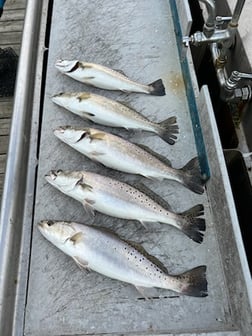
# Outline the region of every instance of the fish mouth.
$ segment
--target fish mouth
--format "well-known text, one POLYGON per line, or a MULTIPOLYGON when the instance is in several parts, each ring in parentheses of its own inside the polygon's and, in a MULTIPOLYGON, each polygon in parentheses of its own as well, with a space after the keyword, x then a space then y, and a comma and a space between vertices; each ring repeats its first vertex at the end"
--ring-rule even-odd
POLYGON ((57 98, 58 98, 64 95, 64 92, 60 92, 60 93, 55 94, 51 96, 52 101, 57 100, 57 98))
POLYGON ((67 129, 71 128, 71 126, 60 126, 56 128, 53 130, 53 131, 55 135, 59 134, 57 133, 64 134, 67 129))
POLYGON ((53 181, 57 178, 58 174, 62 172, 62 170, 56 170, 58 171, 54 170, 52 170, 47 174, 45 176, 46 180, 49 181, 53 181))
POLYGON ((77 60, 70 61, 66 60, 57 60, 55 66, 59 71, 64 72, 71 72, 75 70, 78 66, 79 61, 77 60))

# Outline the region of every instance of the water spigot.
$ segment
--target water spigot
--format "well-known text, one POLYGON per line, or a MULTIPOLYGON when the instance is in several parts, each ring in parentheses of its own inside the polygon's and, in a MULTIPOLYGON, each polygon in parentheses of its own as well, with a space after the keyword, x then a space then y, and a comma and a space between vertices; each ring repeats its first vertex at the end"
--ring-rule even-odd
POLYGON ((226 24, 230 22, 232 18, 232 16, 216 16, 215 24, 216 28, 221 29, 223 26, 225 22, 226 24))
POLYGON ((252 93, 251 87, 250 85, 246 85, 242 87, 238 87, 239 83, 242 79, 247 80, 252 80, 252 74, 239 72, 240 71, 233 71, 228 79, 225 81, 224 90, 223 96, 224 100, 228 101, 232 100, 233 101, 248 101, 251 99, 252 93))
POLYGON ((245 79, 252 80, 252 74, 239 72, 240 71, 233 71, 230 76, 226 81, 226 88, 231 90, 237 87, 239 82, 241 79, 245 79))

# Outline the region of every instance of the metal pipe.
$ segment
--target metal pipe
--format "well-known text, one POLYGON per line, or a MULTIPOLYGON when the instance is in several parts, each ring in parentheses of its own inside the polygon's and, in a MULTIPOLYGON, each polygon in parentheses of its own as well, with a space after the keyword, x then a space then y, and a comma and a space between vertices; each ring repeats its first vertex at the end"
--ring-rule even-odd
POLYGON ((219 67, 217 63, 218 61, 219 55, 219 51, 217 43, 212 43, 210 46, 210 48, 214 65, 214 66, 216 70, 217 77, 221 88, 223 88, 225 85, 227 77, 226 71, 224 67, 219 67))
POLYGON ((216 14, 215 1, 213 0, 198 0, 203 3, 204 3, 207 9, 208 16, 206 20, 204 25, 203 30, 206 36, 208 37, 212 35, 215 29, 215 22, 216 14))
MULTIPOLYGON (((18 70, 16 81, 15 94, 9 145, 7 160, 0 218, 0 335, 12 335, 13 313, 15 304, 17 283, 19 281, 17 272, 9 272, 13 269, 17 270, 20 256, 20 238, 22 231, 24 209, 25 195, 21 196, 26 187, 28 163, 28 158, 32 113, 32 107, 35 70, 40 23, 43 1, 39 1, 27 0, 26 11, 18 70), (10 278, 9 274, 13 274, 10 278)), ((22 329, 18 332, 22 335, 22 329)))
POLYGON ((233 14, 232 18, 228 25, 228 30, 230 35, 229 39, 223 40, 221 43, 221 45, 219 57, 219 61, 224 64, 225 64, 227 56, 228 49, 229 49, 234 45, 235 41, 235 36, 237 32, 238 23, 245 1, 246 0, 237 0, 235 8, 233 14))
POLYGON ((215 1, 213 0, 198 0, 203 3, 204 3, 207 9, 208 15, 208 17, 206 21, 206 25, 210 27, 214 27, 215 23, 216 14, 215 1))
POLYGON ((245 4, 245 0, 237 0, 236 4, 231 21, 229 24, 230 24, 230 26, 234 27, 238 26, 238 22, 244 5, 245 4))

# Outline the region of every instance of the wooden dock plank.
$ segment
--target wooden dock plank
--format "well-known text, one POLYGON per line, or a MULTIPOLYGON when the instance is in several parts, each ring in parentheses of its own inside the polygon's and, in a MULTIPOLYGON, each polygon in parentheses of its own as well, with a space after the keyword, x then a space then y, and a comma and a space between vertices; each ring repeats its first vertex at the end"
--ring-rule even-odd
POLYGON ((0 174, 0 203, 1 201, 3 189, 4 179, 4 174, 0 174))
POLYGON ((1 154, 0 157, 0 175, 3 174, 4 174, 5 170, 6 161, 7 155, 5 154, 1 154))
POLYGON ((17 44, 21 42, 22 36, 22 32, 20 31, 18 32, 5 32, 0 34, 0 48, 2 45, 11 46, 14 44, 17 44))
POLYGON ((25 13, 25 9, 21 8, 23 9, 7 10, 5 10, 3 16, 2 14, 1 21, 4 22, 9 21, 13 21, 22 20, 23 21, 25 13))
POLYGON ((26 7, 26 2, 28 1, 24 0, 7 0, 5 4, 4 9, 6 11, 10 9, 12 10, 17 9, 25 9, 26 7))
POLYGON ((11 44, 2 44, 1 42, 0 47, 0 48, 4 48, 2 49, 9 47, 11 47, 16 53, 18 56, 20 53, 20 47, 21 49, 20 41, 19 43, 10 45, 11 44))
POLYGON ((13 97, 7 98, 1 98, 0 101, 0 119, 11 118, 12 114, 13 106, 13 97))
POLYGON ((0 154, 6 154, 8 149, 9 137, 9 135, 3 135, 1 136, 0 137, 0 154))
POLYGON ((13 21, 8 21, 2 22, 5 24, 0 25, 0 34, 2 35, 4 33, 13 33, 22 32, 23 26, 23 20, 17 20, 13 21))
POLYGON ((10 131, 11 118, 6 118, 4 119, 0 119, 0 136, 7 135, 9 135, 10 131))

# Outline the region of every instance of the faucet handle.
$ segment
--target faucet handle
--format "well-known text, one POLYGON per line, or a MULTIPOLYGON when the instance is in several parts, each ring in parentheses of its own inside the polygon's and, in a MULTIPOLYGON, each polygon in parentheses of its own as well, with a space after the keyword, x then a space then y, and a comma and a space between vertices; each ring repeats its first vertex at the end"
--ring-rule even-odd
POLYGON ((232 20, 232 16, 216 16, 215 23, 216 28, 222 28, 222 27, 224 23, 228 23, 232 20))
POLYGON ((231 90, 237 87, 238 83, 241 79, 245 79, 252 80, 252 74, 239 72, 240 71, 232 71, 231 75, 230 76, 227 80, 226 83, 226 87, 231 90))

